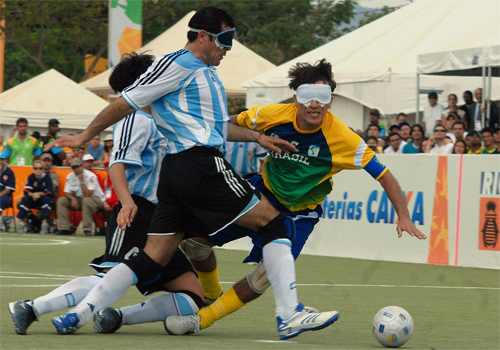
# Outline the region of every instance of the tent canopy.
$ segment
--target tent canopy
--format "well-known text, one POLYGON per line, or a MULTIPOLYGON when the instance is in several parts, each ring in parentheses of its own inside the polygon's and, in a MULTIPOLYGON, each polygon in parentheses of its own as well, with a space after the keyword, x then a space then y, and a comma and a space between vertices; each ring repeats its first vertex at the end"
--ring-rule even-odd
MULTIPOLYGON (((371 108, 379 108, 383 113, 414 112, 417 65, 417 55, 425 53, 484 46, 500 45, 500 2, 496 0, 418 0, 358 29, 245 82, 243 86, 247 88, 247 105, 274 103, 291 97, 287 76, 288 70, 298 62, 313 63, 325 57, 332 65, 338 87, 335 93, 371 108)), ((421 83, 430 88, 440 88, 447 92, 459 93, 477 87, 477 78, 425 77, 421 83)), ((500 91, 496 89, 495 94, 500 95, 500 91)))
MULTIPOLYGON (((241 86, 247 80, 265 72, 275 67, 275 65, 255 53, 237 41, 233 39, 233 47, 227 54, 217 68, 218 75, 224 84, 227 97, 239 97, 244 98, 247 90, 241 86)), ((184 47, 187 42, 188 23, 195 12, 191 11, 173 26, 146 45, 141 48, 138 52, 147 52, 157 57, 174 52, 184 47)), ((97 94, 112 94, 114 93, 108 83, 109 77, 111 73, 111 69, 108 70, 82 83, 80 85, 97 94)))
POLYGON ((49 119, 54 118, 59 120, 63 128, 85 129, 100 111, 110 104, 106 101, 85 89, 70 79, 55 70, 51 69, 0 94, 0 108, 1 124, 8 125, 15 125, 17 119, 23 117, 28 120, 29 126, 38 127, 47 127, 49 119))
POLYGON ((463 49, 451 50, 443 52, 437 52, 418 55, 417 62, 417 73, 422 74, 450 75, 467 76, 482 76, 482 67, 492 67, 492 76, 500 77, 500 45, 487 46, 463 49))

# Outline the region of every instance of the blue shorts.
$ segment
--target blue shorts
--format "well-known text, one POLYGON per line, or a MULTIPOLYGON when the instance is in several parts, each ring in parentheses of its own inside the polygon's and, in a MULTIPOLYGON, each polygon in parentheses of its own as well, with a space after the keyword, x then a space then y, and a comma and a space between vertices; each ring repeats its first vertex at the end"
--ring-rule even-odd
MULTIPOLYGON (((292 255, 296 261, 314 227, 318 222, 323 213, 322 206, 318 205, 314 210, 308 209, 295 212, 291 212, 284 206, 277 199, 265 186, 261 175, 257 175, 248 181, 267 198, 274 207, 284 215, 293 219, 296 227, 295 238, 292 244, 292 255)), ((255 232, 247 228, 233 224, 205 239, 218 246, 222 246, 227 243, 243 237, 249 236, 252 240, 254 246, 249 255, 245 258, 243 262, 259 262, 262 258, 262 238, 255 232)))

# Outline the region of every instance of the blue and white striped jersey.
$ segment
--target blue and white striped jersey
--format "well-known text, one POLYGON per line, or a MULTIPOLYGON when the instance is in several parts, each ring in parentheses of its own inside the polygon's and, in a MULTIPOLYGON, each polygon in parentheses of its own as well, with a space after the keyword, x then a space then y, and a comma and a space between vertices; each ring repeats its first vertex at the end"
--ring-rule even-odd
POLYGON ((239 175, 243 177, 244 176, 251 173, 257 173, 259 169, 259 164, 258 160, 264 161, 264 160, 267 155, 267 150, 262 147, 257 143, 253 142, 227 142, 227 151, 225 158, 239 175))
POLYGON ((224 154, 230 119, 227 110, 227 101, 224 88, 213 66, 208 66, 185 48, 176 52, 158 58, 134 83, 122 92, 122 96, 135 110, 152 103, 152 114, 159 131, 168 139, 168 154, 178 153, 195 146, 215 147, 224 154))
POLYGON ((113 150, 110 159, 110 167, 116 163, 122 163, 127 164, 126 175, 130 193, 140 196, 155 204, 159 203, 155 192, 158 185, 162 161, 166 153, 167 145, 165 138, 157 129, 151 116, 140 110, 129 115, 116 124, 113 129, 113 150))

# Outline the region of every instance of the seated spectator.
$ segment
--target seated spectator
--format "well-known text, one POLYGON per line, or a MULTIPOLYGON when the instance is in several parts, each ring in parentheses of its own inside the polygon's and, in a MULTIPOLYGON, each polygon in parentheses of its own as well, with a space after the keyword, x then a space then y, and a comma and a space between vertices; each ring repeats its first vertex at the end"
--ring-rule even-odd
POLYGON ((407 142, 411 141, 411 128, 409 123, 407 122, 401 122, 398 126, 400 130, 400 132, 399 133, 403 141, 407 142))
POLYGON ((466 143, 463 139, 457 139, 454 145, 452 154, 467 154, 468 150, 466 143))
POLYGON ((484 147, 483 154, 494 154, 498 153, 498 148, 495 144, 494 135, 494 131, 491 127, 487 127, 483 129, 481 133, 484 144, 484 147))
POLYGON ((28 232, 28 226, 25 220, 29 211, 33 208, 42 209, 43 213, 43 219, 41 233, 49 233, 48 219, 50 215, 51 207, 54 201, 54 191, 50 175, 44 172, 44 163, 40 160, 35 160, 33 166, 34 172, 29 175, 24 189, 24 196, 21 200, 19 211, 17 216, 21 221, 19 225, 19 233, 24 233, 28 232))
POLYGON ((403 148, 402 153, 405 154, 413 154, 422 153, 424 152, 420 152, 421 143, 424 137, 424 131, 423 127, 419 124, 414 124, 416 125, 413 125, 410 131, 411 141, 406 144, 403 148))
POLYGON ((91 155, 92 155, 93 159, 96 160, 96 166, 102 166, 102 164, 100 160, 101 159, 104 148, 104 147, 100 142, 100 137, 101 136, 97 135, 90 141, 90 143, 87 148, 87 153, 91 155))
POLYGON ((52 154, 48 153, 44 153, 41 157, 41 161, 43 162, 44 172, 48 174, 51 178, 54 191, 53 193, 54 195, 54 199, 56 199, 58 193, 60 181, 60 177, 58 173, 54 172, 51 168, 53 164, 52 159, 52 154))
POLYGON ((57 235, 67 235, 71 234, 70 227, 70 220, 68 210, 82 210, 82 222, 85 235, 90 236, 93 222, 93 214, 100 210, 104 209, 104 204, 106 200, 105 196, 100 186, 96 175, 82 167, 82 160, 75 158, 69 163, 73 171, 67 177, 64 191, 65 197, 60 197, 57 201, 58 227, 57 235))
POLYGON ((455 140, 462 139, 464 140, 466 138, 467 134, 465 124, 462 120, 458 120, 453 123, 452 130, 455 140))
MULTIPOLYGON (((49 120, 48 125, 48 130, 47 135, 42 138, 42 147, 47 144, 57 139, 57 134, 60 130, 59 125, 60 124, 58 120, 53 118, 49 120)), ((58 166, 62 166, 64 161, 66 158, 66 151, 62 148, 58 148, 54 147, 48 152, 53 156, 52 161, 53 165, 58 166)))
POLYGON ((494 136, 495 144, 497 147, 497 151, 500 151, 500 128, 496 128, 495 131, 494 136))
POLYGON ((433 131, 436 124, 441 124, 442 116, 444 109, 442 105, 438 103, 438 97, 436 92, 433 91, 428 94, 428 99, 429 103, 424 107, 423 114, 423 125, 425 132, 425 136, 429 137, 433 136, 433 131))
POLYGON ((407 115, 404 113, 402 112, 397 115, 396 122, 398 125, 403 122, 407 122, 407 115))
POLYGON ((402 154, 403 147, 406 145, 406 142, 402 140, 400 135, 399 134, 399 133, 394 132, 390 134, 389 135, 389 146, 384 150, 384 154, 402 154))
POLYGON ((427 147, 426 153, 433 154, 443 155, 444 154, 451 154, 453 150, 453 144, 450 140, 446 138, 446 130, 444 126, 439 124, 434 127, 434 133, 429 140, 427 147))
POLYGON ((27 133, 28 127, 28 121, 24 118, 19 118, 16 122, 16 127, 19 134, 9 139, 4 149, 3 153, 9 160, 9 165, 33 165, 33 159, 38 159, 42 152, 38 141, 27 133))
POLYGON ((362 138, 364 138, 364 133, 361 129, 357 129, 353 131, 355 132, 355 133, 362 138))
POLYGON ((112 134, 107 134, 103 141, 104 143, 104 147, 103 152, 101 157, 101 161, 104 166, 104 162, 108 159, 110 159, 113 148, 113 138, 112 134))
POLYGON ((468 154, 482 154, 484 150, 484 147, 482 147, 482 137, 480 133, 476 131, 471 131, 467 136, 470 140, 470 145, 469 149, 468 154))
POLYGON ((78 147, 73 149, 74 156, 72 157, 75 158, 82 160, 84 155, 85 155, 86 148, 84 146, 80 146, 78 147))
POLYGON ((429 143, 429 139, 426 137, 424 137, 421 142, 419 149, 419 152, 417 153, 426 153, 425 150, 426 150, 429 143))
MULTIPOLYGON (((13 195, 12 195, 15 190, 16 184, 16 180, 14 172, 8 166, 6 157, 3 152, 0 155, 0 219, 3 219, 2 214, 5 208, 12 205, 13 201, 13 195)), ((9 231, 9 225, 7 220, 2 220, 2 227, 5 231, 9 231)))
POLYGON ((447 132, 447 135, 445 136, 449 137, 454 143, 456 141, 456 137, 453 132, 453 126, 456 120, 457 122, 458 118, 458 115, 452 112, 447 116, 442 124, 446 128, 447 132))
POLYGON ((397 125, 391 125, 389 128, 389 133, 397 132, 399 135, 400 131, 399 126, 397 125))
POLYGON ((370 136, 368 133, 370 126, 374 124, 378 125, 380 134, 379 137, 385 135, 386 133, 386 129, 384 124, 379 123, 380 116, 380 112, 376 109, 371 109, 369 117, 370 123, 367 127, 365 134, 367 134, 364 136, 370 136))
POLYGON ((446 126, 446 121, 448 116, 453 112, 456 116, 457 120, 466 121, 466 112, 458 107, 458 99, 456 94, 450 94, 448 97, 448 104, 449 104, 448 108, 443 111, 441 123, 446 126))
POLYGON ((374 151, 376 153, 381 154, 382 152, 382 148, 378 146, 378 141, 377 137, 373 136, 368 136, 365 140, 366 143, 368 147, 374 151))

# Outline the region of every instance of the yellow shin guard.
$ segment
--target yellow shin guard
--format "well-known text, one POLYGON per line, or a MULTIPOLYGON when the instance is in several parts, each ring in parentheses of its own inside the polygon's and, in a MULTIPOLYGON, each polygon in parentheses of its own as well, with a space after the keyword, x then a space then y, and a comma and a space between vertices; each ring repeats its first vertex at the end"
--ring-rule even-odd
POLYGON ((218 268, 216 267, 214 271, 208 272, 202 272, 195 270, 198 275, 198 279, 203 289, 205 297, 214 300, 218 298, 222 293, 223 289, 219 281, 218 268))

